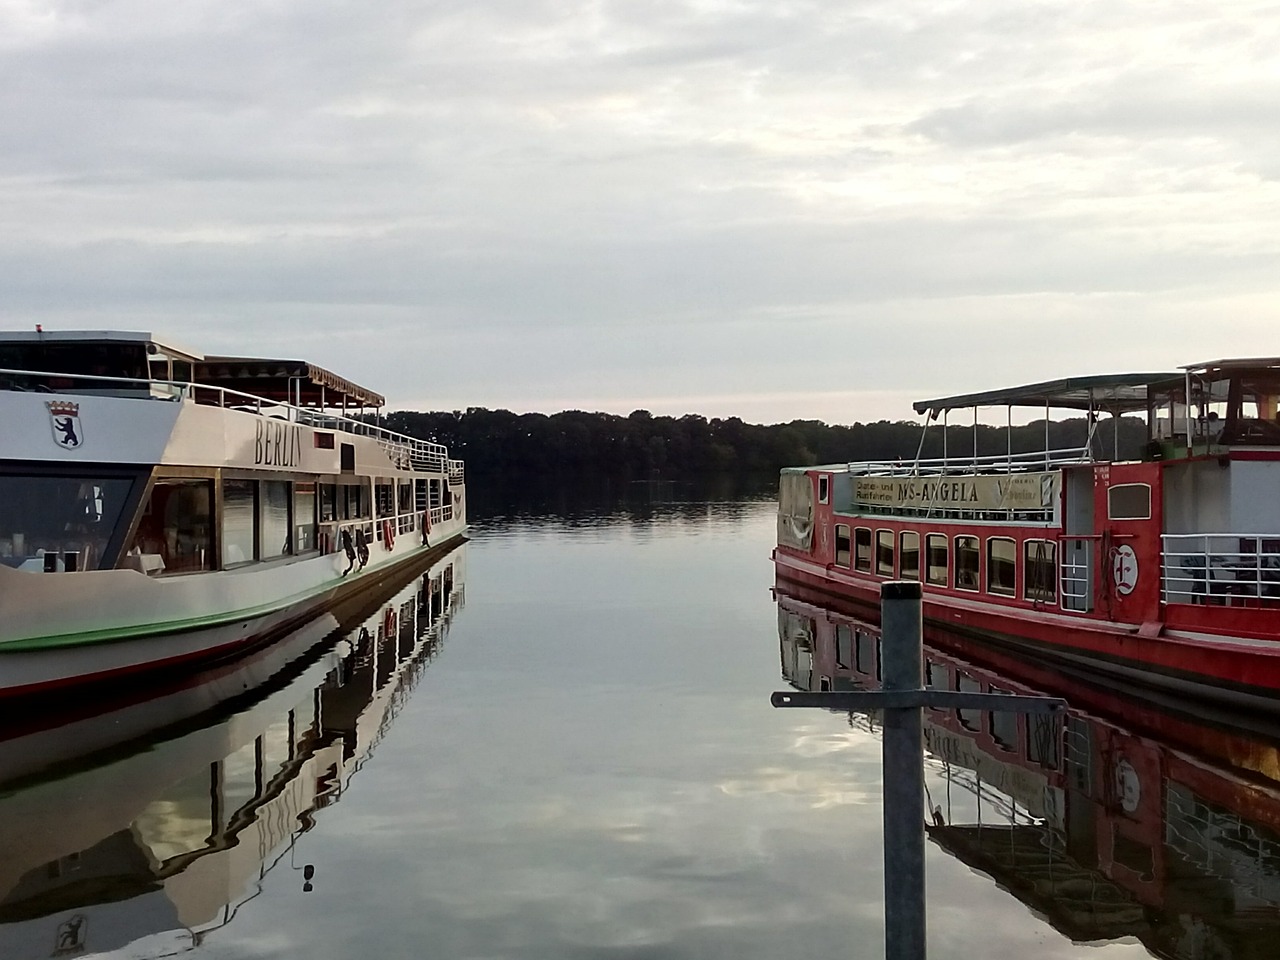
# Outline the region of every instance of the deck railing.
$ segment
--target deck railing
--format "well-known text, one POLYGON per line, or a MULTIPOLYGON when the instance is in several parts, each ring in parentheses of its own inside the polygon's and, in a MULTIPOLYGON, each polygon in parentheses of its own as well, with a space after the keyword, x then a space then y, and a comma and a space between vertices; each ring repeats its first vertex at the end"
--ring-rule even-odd
POLYGON ((1088 446, 1036 452, 961 457, 955 456, 917 460, 871 461, 849 462, 847 466, 849 473, 854 475, 899 477, 916 476, 934 476, 954 474, 989 474, 1038 471, 1053 467, 1093 462, 1088 446))
POLYGON ((1078 612, 1092 611, 1093 599, 1092 593, 1094 541, 1092 537, 1066 537, 1061 540, 1062 558, 1060 569, 1060 581, 1061 603, 1063 609, 1078 612))
POLYGON ((1280 532, 1263 533, 1163 534, 1162 579, 1162 600, 1166 603, 1193 603, 1249 606, 1280 605, 1280 532))
POLYGON ((367 421, 321 409, 301 407, 228 388, 196 383, 39 371, 0 369, 0 390, 142 398, 216 406, 328 430, 374 439, 398 467, 446 474, 451 482, 461 483, 464 478, 464 462, 449 459, 447 446, 391 431, 367 421))

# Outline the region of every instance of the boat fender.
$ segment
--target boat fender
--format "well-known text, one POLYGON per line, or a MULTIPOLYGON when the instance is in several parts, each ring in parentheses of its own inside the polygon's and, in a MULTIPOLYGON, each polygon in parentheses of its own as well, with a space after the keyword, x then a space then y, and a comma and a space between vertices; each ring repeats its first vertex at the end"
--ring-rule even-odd
POLYGON ((423 542, 427 543, 427 538, 431 531, 430 513, 429 509, 423 512, 422 524, 423 536, 423 542))
POLYGON ((343 529, 340 534, 342 547, 348 559, 348 566, 342 573, 343 578, 350 573, 356 563, 357 553, 352 538, 351 533, 349 529, 343 529))
POLYGON ((397 631, 397 618, 395 610, 389 607, 386 611, 384 617, 384 637, 390 637, 395 635, 397 631))
POLYGON ((360 569, 363 569, 368 562, 369 558, 369 547, 362 528, 357 528, 355 535, 355 548, 358 556, 360 569))
POLYGON ((383 520, 383 540, 385 548, 389 551, 394 548, 394 543, 395 529, 392 520, 383 520))

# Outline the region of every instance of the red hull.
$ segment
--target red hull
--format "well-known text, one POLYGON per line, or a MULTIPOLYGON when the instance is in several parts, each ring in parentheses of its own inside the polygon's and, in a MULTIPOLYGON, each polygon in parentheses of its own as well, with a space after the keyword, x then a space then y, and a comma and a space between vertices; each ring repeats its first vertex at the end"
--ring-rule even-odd
MULTIPOLYGON (((1261 707, 1273 711, 1280 708, 1280 641, 1186 633, 1164 629, 1159 631, 1046 609, 1001 606, 997 603, 926 591, 923 612, 927 624, 1044 658, 1106 672, 1132 683, 1231 705, 1261 707)), ((876 616, 883 580, 837 567, 824 566, 780 548, 773 554, 780 592, 791 593, 788 584, 803 588, 817 598, 845 599, 863 606, 864 613, 876 616)), ((1190 611, 1208 625, 1213 616, 1213 608, 1190 611)))

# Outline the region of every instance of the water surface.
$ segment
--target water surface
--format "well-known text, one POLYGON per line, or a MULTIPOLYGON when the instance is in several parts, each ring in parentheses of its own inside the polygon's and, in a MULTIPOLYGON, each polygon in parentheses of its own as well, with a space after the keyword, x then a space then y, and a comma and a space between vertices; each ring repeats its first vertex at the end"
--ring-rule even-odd
MULTIPOLYGON (((378 608, 334 647, 333 626, 301 641, 293 679, 279 690, 92 761, 95 773, 30 774, 0 789, 0 842, 29 851, 21 876, 0 875, 0 958, 56 955, 61 934, 70 955, 254 957, 634 958, 881 957, 880 747, 874 720, 823 711, 774 710, 771 691, 855 677, 805 624, 827 613, 779 609, 771 594, 774 506, 763 499, 704 500, 688 490, 643 488, 580 505, 492 506, 479 522, 444 607, 431 608, 431 577, 413 584, 378 608), (140 812, 103 791, 136 794, 140 812), (215 821, 239 818, 237 834, 215 821)), ((927 850, 931 958, 1137 958, 1151 955, 1244 957, 1211 920, 1184 909, 1199 935, 1141 939, 1180 916, 1153 887, 1124 901, 1123 922, 1064 925, 1008 876, 995 878, 936 839, 927 850)), ((1008 769, 986 807, 958 781, 1001 768, 973 758, 976 738, 936 728, 929 778, 931 797, 950 826, 979 815, 1042 828, 1008 769)), ((1215 895, 1234 897, 1255 923, 1280 900, 1280 872, 1261 845, 1276 809, 1265 788, 1250 794, 1257 850, 1251 887, 1219 880, 1215 895)), ((1081 911, 1121 916, 1113 903, 1083 896, 1081 911)), ((1257 761, 1241 782, 1265 782, 1257 761)), ((1097 883, 1104 900, 1124 884, 1097 883)))

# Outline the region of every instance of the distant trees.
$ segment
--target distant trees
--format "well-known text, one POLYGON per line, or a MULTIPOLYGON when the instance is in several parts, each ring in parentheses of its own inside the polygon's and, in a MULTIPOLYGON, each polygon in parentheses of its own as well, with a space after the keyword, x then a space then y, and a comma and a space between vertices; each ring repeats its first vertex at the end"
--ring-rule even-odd
MULTIPOLYGON (((707 419, 701 415, 657 416, 640 409, 626 416, 578 411, 544 414, 470 408, 463 412, 396 412, 383 417, 387 428, 448 445, 453 456, 465 459, 470 475, 587 476, 616 479, 688 479, 727 473, 775 473, 781 466, 844 462, 852 460, 913 460, 920 445, 920 423, 883 421, 837 426, 810 419, 770 425, 747 424, 737 417, 707 419)), ((978 455, 1003 454, 1011 443, 1014 453, 1044 449, 1045 425, 1043 420, 1014 428, 1009 438, 1004 427, 979 425, 976 431, 978 455)), ((1084 417, 1049 422, 1050 448, 1081 447, 1088 436, 1088 421, 1084 417)), ((1120 455, 1136 457, 1146 440, 1145 424, 1135 417, 1120 420, 1120 455)), ((946 446, 949 457, 972 456, 975 437, 973 426, 951 426, 947 431, 946 446)), ((924 459, 943 456, 943 430, 937 423, 929 428, 920 454, 924 459)), ((1112 452, 1112 419, 1104 418, 1098 425, 1094 442, 1097 452, 1112 452)))

